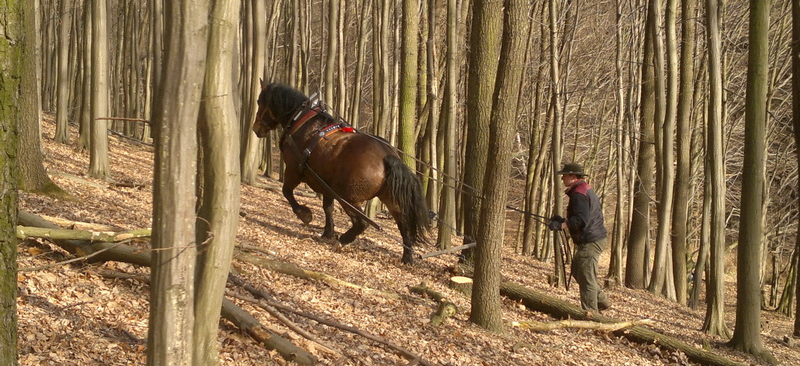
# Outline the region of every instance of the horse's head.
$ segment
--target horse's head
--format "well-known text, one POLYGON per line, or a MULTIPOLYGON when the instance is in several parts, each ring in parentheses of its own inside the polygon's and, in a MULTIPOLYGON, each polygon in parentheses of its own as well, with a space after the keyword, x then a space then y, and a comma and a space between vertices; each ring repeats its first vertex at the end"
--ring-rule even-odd
POLYGON ((269 104, 270 100, 270 89, 274 88, 274 84, 265 85, 262 79, 261 84, 262 89, 257 100, 257 110, 256 117, 252 129, 259 138, 265 137, 269 131, 275 129, 280 123, 277 119, 269 104))
POLYGON ((261 79, 261 85, 262 89, 259 95, 257 102, 258 106, 255 120, 252 128, 258 137, 265 137, 269 131, 281 126, 286 127, 291 121, 291 115, 297 111, 308 98, 300 92, 290 87, 274 83, 267 84, 261 79))

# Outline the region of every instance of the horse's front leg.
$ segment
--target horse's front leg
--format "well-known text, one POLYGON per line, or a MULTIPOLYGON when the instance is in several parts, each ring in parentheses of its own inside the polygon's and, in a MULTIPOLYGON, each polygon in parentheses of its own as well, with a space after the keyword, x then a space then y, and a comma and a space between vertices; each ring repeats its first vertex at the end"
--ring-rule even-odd
POLYGON ((301 221, 305 224, 307 224, 311 222, 313 216, 311 210, 306 206, 299 204, 295 198, 293 192, 295 188, 299 185, 299 180, 295 180, 285 177, 284 186, 283 184, 282 190, 283 194, 291 206, 292 210, 301 221))
POLYGON ((333 217, 334 203, 334 199, 329 195, 323 195, 323 210, 325 214, 325 226, 322 234, 322 238, 327 239, 331 239, 335 238, 334 222, 333 217))

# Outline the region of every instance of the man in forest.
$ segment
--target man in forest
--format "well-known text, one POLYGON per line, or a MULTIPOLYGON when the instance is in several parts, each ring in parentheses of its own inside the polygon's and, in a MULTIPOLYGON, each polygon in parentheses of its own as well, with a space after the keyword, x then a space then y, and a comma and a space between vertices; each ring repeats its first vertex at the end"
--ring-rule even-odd
POLYGON ((596 312, 607 309, 612 305, 598 283, 597 269, 598 265, 598 258, 606 245, 607 231, 605 227, 602 209, 599 199, 595 192, 584 179, 586 176, 581 165, 576 163, 567 163, 556 174, 561 175, 561 179, 566 189, 565 193, 569 198, 566 219, 555 214, 548 225, 551 230, 568 230, 576 248, 572 264, 572 275, 579 284, 581 305, 584 310, 596 312))

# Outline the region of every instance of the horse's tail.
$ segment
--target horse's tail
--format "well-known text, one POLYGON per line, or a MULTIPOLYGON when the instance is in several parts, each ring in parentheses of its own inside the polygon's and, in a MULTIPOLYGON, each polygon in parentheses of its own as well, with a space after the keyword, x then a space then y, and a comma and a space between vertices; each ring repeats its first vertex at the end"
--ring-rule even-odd
POLYGON ((400 211, 400 217, 396 218, 400 225, 408 230, 411 238, 420 241, 425 241, 431 226, 431 222, 425 198, 421 184, 416 176, 397 156, 391 155, 387 155, 384 159, 386 174, 386 184, 390 194, 393 199, 399 207, 400 211))

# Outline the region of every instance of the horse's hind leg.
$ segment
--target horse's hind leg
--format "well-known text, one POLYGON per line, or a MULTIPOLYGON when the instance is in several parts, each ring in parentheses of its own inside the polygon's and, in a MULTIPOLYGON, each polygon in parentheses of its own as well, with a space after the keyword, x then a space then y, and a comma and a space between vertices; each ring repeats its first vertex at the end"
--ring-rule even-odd
POLYGON ((325 214, 325 226, 322 234, 322 238, 328 239, 335 238, 334 223, 333 217, 334 203, 334 198, 328 195, 323 195, 323 210, 325 214))
POLYGON ((356 237, 365 231, 368 225, 367 221, 361 216, 357 213, 350 212, 350 210, 346 210, 348 215, 351 219, 353 226, 343 234, 340 236, 339 241, 342 245, 348 244, 355 240, 356 237))
POLYGON ((282 193, 289 203, 293 211, 300 220, 305 224, 307 224, 311 222, 313 216, 311 210, 306 206, 299 204, 295 198, 293 192, 295 188, 300 184, 298 180, 289 179, 288 174, 285 178, 284 184, 282 188, 282 193))

